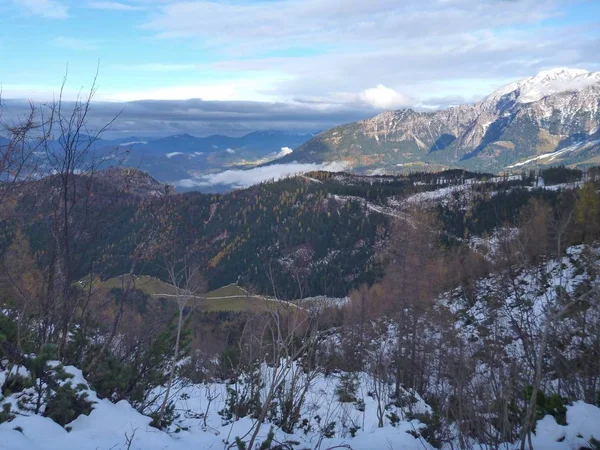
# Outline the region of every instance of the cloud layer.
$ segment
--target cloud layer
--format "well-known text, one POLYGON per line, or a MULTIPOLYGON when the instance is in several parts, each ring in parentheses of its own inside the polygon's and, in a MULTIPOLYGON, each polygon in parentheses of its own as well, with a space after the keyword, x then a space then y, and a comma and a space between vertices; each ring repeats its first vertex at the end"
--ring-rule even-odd
POLYGON ((247 170, 229 170, 215 174, 204 175, 191 179, 185 179, 174 182, 175 186, 186 189, 215 187, 220 188, 226 187, 231 189, 247 187, 264 181, 275 180, 308 172, 318 170, 323 170, 335 172, 343 170, 347 167, 342 163, 310 164, 290 163, 288 164, 278 164, 254 168, 247 170))
POLYGON ((67 6, 58 1, 52 0, 14 0, 12 1, 22 7, 34 15, 52 19, 66 19, 69 15, 67 6))
MULTIPOLYGON (((205 101, 201 100, 169 101, 148 100, 122 103, 106 102, 94 102, 90 111, 89 130, 99 129, 120 113, 118 118, 104 136, 110 138, 137 136, 138 137, 154 137, 188 133, 199 137, 214 134, 238 136, 257 130, 278 130, 304 133, 321 131, 334 126, 370 117, 377 113, 371 107, 358 105, 338 105, 323 107, 317 105, 302 103, 283 103, 228 101, 205 101)), ((2 121, 10 123, 27 113, 29 106, 29 101, 8 99, 3 101, 2 121)))
POLYGON ((424 103, 428 98, 460 94, 468 97, 476 93, 483 95, 505 81, 530 75, 541 69, 556 66, 584 66, 592 71, 600 69, 600 36, 597 19, 573 24, 565 16, 569 7, 593 8, 595 2, 558 0, 425 0, 418 2, 403 0, 281 0, 275 8, 272 1, 245 2, 169 1, 144 27, 166 40, 192 40, 209 49, 217 49, 223 56, 209 67, 221 71, 259 71, 284 72, 287 76, 270 87, 269 93, 281 97, 342 99, 357 98, 377 107, 414 104, 413 97, 424 103))

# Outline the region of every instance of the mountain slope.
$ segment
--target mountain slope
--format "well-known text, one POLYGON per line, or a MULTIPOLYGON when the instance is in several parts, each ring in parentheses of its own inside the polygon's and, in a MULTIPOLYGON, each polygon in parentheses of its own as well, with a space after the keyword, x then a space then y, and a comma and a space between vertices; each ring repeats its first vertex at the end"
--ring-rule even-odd
MULTIPOLYGON (((414 165, 455 166, 496 171, 537 156, 558 151, 577 144, 584 144, 598 139, 600 124, 600 72, 593 73, 574 69, 553 69, 507 85, 499 89, 477 104, 460 106, 432 112, 420 112, 412 110, 387 111, 373 118, 337 127, 320 134, 301 146, 291 155, 282 158, 279 162, 315 162, 344 161, 352 168, 360 170, 383 168, 391 170, 414 165)), ((590 146, 585 146, 586 158, 572 158, 568 161, 579 165, 593 164, 598 153, 597 145, 591 153, 590 146)))
MULTIPOLYGON (((211 290, 236 282, 256 293, 272 296, 275 282, 278 298, 291 299, 322 295, 344 298, 350 289, 371 282, 382 275, 382 260, 376 255, 384 246, 395 221, 411 222, 411 207, 439 200, 437 213, 449 239, 463 240, 493 232, 496 227, 516 219, 520 208, 535 196, 553 202, 558 194, 549 185, 575 181, 579 178, 543 180, 548 189, 538 189, 534 177, 503 178, 457 170, 433 174, 416 173, 403 176, 363 176, 340 173, 314 172, 223 194, 173 193, 142 172, 129 169, 112 169, 97 173, 91 182, 93 194, 87 208, 75 211, 78 223, 86 224, 85 233, 78 234, 77 249, 86 249, 77 254, 72 270, 78 280, 93 271, 106 279, 129 272, 136 249, 145 253, 148 261, 137 266, 139 274, 164 277, 163 258, 170 252, 191 252, 198 257, 211 290), (142 244, 145 236, 152 237, 151 244, 142 244)), ((23 231, 30 243, 32 254, 40 254, 53 245, 52 228, 53 195, 36 195, 55 192, 56 176, 31 182, 15 201, 25 223, 23 231)), ((12 241, 12 235, 0 238, 0 248, 6 248, 12 241)), ((79 185, 84 189, 87 178, 82 176, 79 185)))

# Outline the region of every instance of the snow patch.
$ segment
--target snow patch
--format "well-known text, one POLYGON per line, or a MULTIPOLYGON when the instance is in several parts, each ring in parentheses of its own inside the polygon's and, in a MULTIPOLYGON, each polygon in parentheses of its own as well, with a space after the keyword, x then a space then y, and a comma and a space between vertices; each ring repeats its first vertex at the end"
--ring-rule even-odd
POLYGON ((553 161, 559 156, 567 153, 587 150, 595 145, 600 144, 600 140, 595 140, 583 143, 578 143, 573 145, 554 152, 546 153, 512 165, 508 166, 507 165, 507 169, 516 168, 539 160, 548 159, 548 161, 553 161))
POLYGON ((128 146, 132 145, 139 144, 143 145, 149 143, 146 141, 130 141, 132 142, 128 142, 119 144, 119 146, 128 146))

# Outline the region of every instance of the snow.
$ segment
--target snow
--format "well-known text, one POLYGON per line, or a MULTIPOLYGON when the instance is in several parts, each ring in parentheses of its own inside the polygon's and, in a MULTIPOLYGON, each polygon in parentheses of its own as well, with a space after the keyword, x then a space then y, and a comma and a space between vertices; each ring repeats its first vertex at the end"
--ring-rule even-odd
MULTIPOLYGON (((123 450, 127 449, 126 438, 134 435, 131 450, 181 450, 226 449, 236 436, 244 436, 253 427, 253 420, 247 417, 231 423, 224 422, 218 412, 224 407, 227 396, 227 384, 221 383, 187 385, 179 383, 174 389, 176 393, 175 404, 180 417, 168 433, 149 426, 151 418, 141 414, 123 400, 115 404, 105 399, 98 399, 94 391, 88 390, 89 398, 95 402, 93 411, 88 416, 82 415, 69 424, 70 432, 55 423, 51 419, 26 413, 17 416, 14 420, 0 424, 0 440, 2 450, 123 450), (207 411, 205 427, 203 416, 207 411), (210 402, 209 397, 217 397, 210 402), (15 430, 18 426, 22 431, 15 430)), ((364 411, 359 410, 355 404, 338 402, 335 389, 339 382, 339 375, 318 375, 311 383, 303 409, 303 417, 308 417, 313 429, 297 429, 294 434, 286 434, 276 429, 276 439, 281 442, 294 440, 293 448, 328 448, 341 445, 350 445, 356 449, 371 449, 390 448, 388 443, 393 443, 393 448, 411 450, 433 450, 430 445, 406 432, 419 430, 423 426, 417 421, 402 420, 396 428, 388 425, 383 428, 377 427, 376 401, 367 395, 368 381, 364 374, 359 374, 357 397, 363 398, 365 403, 364 411), (325 438, 314 420, 315 416, 321 416, 322 426, 335 422, 335 438, 325 438), (349 428, 357 426, 356 436, 352 438, 349 428)), ((417 403, 413 405, 414 412, 426 412, 431 409, 417 395, 417 403)), ((65 369, 75 375, 74 383, 87 383, 77 368, 70 366, 65 369)), ((267 436, 272 425, 267 423, 262 425, 259 435, 259 442, 267 436)), ((261 370, 264 380, 269 379, 271 369, 263 365, 261 370)), ((299 367, 300 377, 305 375, 299 367)))
POLYGON ((583 447, 588 447, 591 437, 600 438, 600 409, 594 406, 579 401, 567 407, 567 426, 558 425, 553 417, 548 415, 538 422, 536 428, 536 433, 532 437, 533 447, 548 450, 577 449, 583 447))
POLYGON ((495 106, 503 97, 513 94, 517 103, 530 103, 538 101, 547 96, 563 92, 576 91, 580 91, 588 87, 600 84, 600 72, 591 72, 579 69, 559 68, 539 72, 534 76, 510 83, 500 88, 487 97, 483 104, 490 106, 495 106))
POLYGON ((139 144, 143 145, 149 143, 146 141, 130 141, 132 142, 128 142, 119 144, 119 146, 128 146, 132 145, 139 144))
POLYGON ((455 192, 465 191, 466 190, 471 189, 471 185, 467 184, 461 184, 459 185, 453 185, 431 191, 427 191, 412 195, 406 198, 405 202, 409 204, 420 204, 424 202, 445 199, 455 192))
MULTIPOLYGON (((592 279, 592 275, 585 271, 580 271, 580 261, 585 247, 580 245, 568 248, 564 258, 544 262, 537 267, 516 272, 513 284, 507 284, 502 274, 488 276, 477 281, 475 287, 476 294, 471 298, 460 289, 441 296, 439 303, 459 317, 456 326, 465 339, 480 336, 479 325, 493 317, 495 330, 498 336, 503 336, 506 340, 505 352, 512 358, 523 361, 526 354, 525 348, 527 343, 522 341, 521 336, 515 333, 514 325, 519 323, 519 327, 540 330, 545 323, 547 308, 556 301, 560 285, 569 296, 588 283, 598 284, 598 279, 592 279), (499 305, 490 304, 489 298, 504 298, 503 302, 499 305)), ((570 319, 564 318, 559 326, 568 327, 576 326, 570 319)), ((597 259, 600 255, 600 248, 587 248, 597 259)), ((545 387, 552 393, 563 394, 548 383, 545 387)))
MULTIPOLYGON (((5 450, 127 450, 126 438, 134 436, 129 450, 215 450, 228 448, 237 436, 245 436, 254 423, 249 417, 231 422, 225 421, 218 413, 226 404, 228 384, 221 382, 191 384, 178 380, 172 391, 175 407, 179 417, 166 433, 150 426, 151 418, 135 410, 126 400, 115 404, 105 399, 99 399, 94 391, 87 389, 88 398, 95 403, 90 416, 80 416, 68 425, 70 432, 48 419, 22 410, 13 421, 0 424, 0 449, 5 450)), ((432 408, 414 391, 415 403, 394 410, 402 420, 395 428, 387 418, 383 428, 378 428, 377 401, 369 395, 373 381, 366 373, 356 373, 357 387, 355 396, 364 402, 364 408, 356 403, 340 402, 336 390, 343 373, 324 374, 319 373, 310 378, 300 367, 292 363, 290 375, 285 379, 284 386, 290 386, 292 374, 297 374, 300 386, 306 381, 309 387, 300 417, 306 418, 311 428, 295 428, 293 435, 276 428, 275 437, 279 442, 294 441, 293 449, 324 449, 345 445, 357 450, 399 449, 406 450, 433 450, 428 443, 408 433, 417 431, 423 426, 419 421, 407 419, 406 412, 428 413, 432 408), (334 437, 325 438, 321 429, 333 422, 334 437), (351 429, 357 429, 353 438, 351 429)), ((467 337, 478 336, 478 324, 493 316, 497 325, 496 333, 506 337, 506 352, 513 357, 523 358, 522 344, 512 332, 511 321, 531 320, 533 325, 540 327, 546 305, 554 300, 559 285, 563 285, 568 293, 574 292, 583 284, 593 282, 590 272, 580 270, 578 259, 585 255, 583 246, 569 247, 563 259, 545 261, 540 267, 548 277, 540 277, 536 268, 516 273, 514 288, 506 290, 501 276, 489 276, 478 280, 473 299, 465 299, 459 289, 440 297, 440 305, 454 312, 467 312, 458 317, 473 317, 472 324, 458 319, 456 326, 467 337), (506 301, 493 312, 485 298, 500 297, 506 301)), ((531 437, 535 449, 569 450, 584 447, 592 436, 600 440, 600 408, 579 400, 567 406, 566 425, 558 425, 553 417, 547 416, 537 422, 536 434, 531 437)), ((388 333, 382 333, 374 344, 385 353, 394 349, 398 333, 391 321, 388 333)), ((73 376, 72 383, 88 385, 80 369, 68 365, 65 370, 73 376)), ((485 382, 485 375, 489 368, 481 364, 472 383, 485 382)), ((260 369, 263 380, 270 381, 273 369, 263 364, 260 369)), ((156 410, 165 389, 157 387, 154 406, 144 411, 156 410)), ((260 427, 259 440, 264 440, 272 425, 267 422, 260 427)), ((338 335, 334 334, 326 338, 334 348, 339 346, 338 335)), ((16 396, 12 395, 1 400, 17 407, 16 396)), ((518 443, 514 442, 502 447, 511 450, 518 450, 518 443)), ((600 256, 600 248, 588 248, 596 259, 600 256)), ((561 326, 574 327, 566 317, 561 326)), ((6 378, 7 372, 0 371, 0 381, 6 378)), ((266 387, 261 390, 261 398, 266 398, 266 387)), ((544 392, 552 386, 545 380, 544 392)), ((21 369, 13 369, 24 375, 29 374, 21 369)))
POLYGON ((562 154, 579 151, 587 150, 595 145, 600 144, 600 140, 588 141, 590 142, 578 143, 573 145, 553 152, 543 154, 527 160, 507 166, 507 170, 508 169, 519 167, 540 160, 544 159, 548 159, 548 161, 552 161, 562 154))
POLYGON ((502 244, 511 241, 518 236, 519 230, 518 228, 505 227, 494 230, 489 236, 471 236, 468 240, 468 244, 470 248, 481 253, 488 261, 492 262, 496 261, 502 244))
POLYGON ((342 297, 344 298, 321 296, 315 296, 313 297, 308 297, 297 300, 296 303, 305 308, 309 310, 319 310, 325 308, 340 308, 348 304, 350 300, 349 297, 342 297))
POLYGON ((282 147, 280 151, 277 155, 277 158, 279 158, 290 154, 294 152, 293 151, 291 148, 287 147, 282 147))

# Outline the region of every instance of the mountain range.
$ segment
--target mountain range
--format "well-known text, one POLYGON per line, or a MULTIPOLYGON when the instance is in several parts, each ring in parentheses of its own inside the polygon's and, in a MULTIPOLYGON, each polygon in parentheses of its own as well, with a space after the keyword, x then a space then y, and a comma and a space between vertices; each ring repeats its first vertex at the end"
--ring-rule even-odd
MULTIPOLYGON (((547 165, 561 165, 585 167, 600 164, 600 73, 577 69, 559 68, 540 72, 536 75, 503 86, 479 102, 432 111, 406 109, 384 112, 372 118, 335 127, 317 134, 299 134, 282 131, 255 131, 240 137, 217 135, 202 137, 183 134, 159 138, 136 136, 111 140, 99 139, 93 143, 94 154, 102 161, 100 169, 116 165, 140 169, 161 182, 171 184, 182 190, 224 191, 240 186, 227 170, 235 169, 235 177, 246 180, 244 186, 304 170, 341 168, 361 174, 393 174, 398 172, 433 171, 456 168, 494 173, 527 169, 547 165), (224 172, 217 185, 205 179, 224 172), (244 170, 258 168, 255 174, 244 170)), ((49 147, 59 149, 61 144, 54 140, 49 147)), ((38 165, 47 172, 53 171, 42 162, 38 165)), ((0 146, 9 142, 0 135, 0 146)))
POLYGON ((333 161, 342 162, 355 171, 389 171, 412 170, 416 167, 433 169, 458 167, 496 172, 506 169, 520 168, 546 164, 558 164, 586 166, 600 163, 600 73, 577 69, 558 68, 541 72, 534 76, 503 86, 478 103, 428 112, 407 109, 384 112, 372 118, 336 127, 321 133, 302 145, 291 154, 279 159, 276 163, 299 162, 321 163, 333 161))
MULTIPOLYGON (((151 138, 137 136, 115 139, 95 139, 86 135, 79 136, 78 141, 82 147, 90 146, 92 153, 101 163, 99 168, 107 168, 117 165, 132 168, 139 168, 161 182, 176 184, 178 180, 233 168, 247 168, 275 160, 291 152, 295 148, 310 139, 315 134, 299 134, 282 131, 255 131, 240 137, 213 135, 206 137, 198 137, 187 134, 176 135, 159 138, 151 138)), ((62 142, 58 140, 48 142, 49 149, 60 152, 62 142)), ((44 167, 47 163, 43 157, 38 165, 44 172, 51 172, 51 167, 44 167)), ((10 140, 0 135, 0 146, 7 145, 10 140)))

